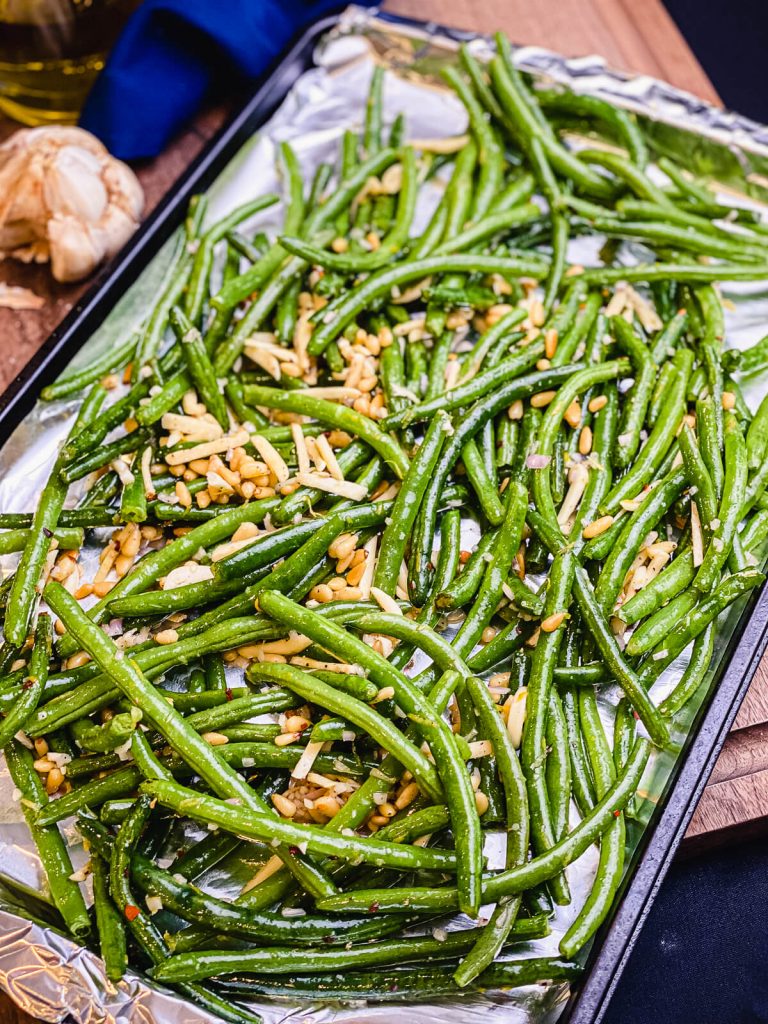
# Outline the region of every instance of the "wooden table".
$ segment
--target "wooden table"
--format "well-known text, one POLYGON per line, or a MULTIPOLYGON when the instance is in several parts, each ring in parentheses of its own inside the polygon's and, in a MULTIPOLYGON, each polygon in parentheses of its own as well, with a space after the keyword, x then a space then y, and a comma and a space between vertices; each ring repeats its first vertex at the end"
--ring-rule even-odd
MULTIPOLYGON (((516 43, 543 45, 571 56, 599 53, 617 68, 653 75, 715 103, 720 102, 714 89, 659 0, 541 0, 537 3, 519 0, 390 0, 385 8, 397 13, 487 33, 503 28, 516 43)), ((768 670, 764 663, 738 718, 688 833, 697 837, 758 817, 760 788, 768 786, 768 670)), ((12 380, 79 296, 85 286, 63 286, 52 283, 45 269, 19 266, 9 262, 0 267, 0 280, 30 287, 50 301, 38 312, 15 312, 0 308, 0 336, 5 342, 0 372, 0 391, 12 380)), ((152 208, 223 122, 228 112, 224 104, 206 110, 161 156, 136 167, 147 195, 147 211, 152 208)), ((0 994, 0 1024, 31 1024, 31 1019, 0 994)), ((0 140, 17 127, 0 117, 0 140)))

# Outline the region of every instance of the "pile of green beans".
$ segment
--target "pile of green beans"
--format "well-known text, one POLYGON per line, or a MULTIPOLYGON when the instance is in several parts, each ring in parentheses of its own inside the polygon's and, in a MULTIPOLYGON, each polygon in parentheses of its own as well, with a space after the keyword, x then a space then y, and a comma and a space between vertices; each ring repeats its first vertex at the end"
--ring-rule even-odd
POLYGON ((261 195, 212 222, 204 196, 194 200, 154 306, 136 333, 89 367, 66 373, 42 393, 47 402, 82 395, 82 404, 34 511, 0 516, 0 554, 21 556, 0 590, 0 738, 63 930, 101 948, 110 980, 137 966, 224 1020, 256 1021, 242 1000, 413 1000, 576 977, 580 953, 609 916, 627 863, 627 818, 637 816, 638 790, 653 750, 677 745, 710 684, 717 624, 762 584, 768 521, 768 398, 752 415, 739 386, 768 368, 766 340, 741 355, 730 349, 717 282, 768 278, 768 235, 762 225, 717 203, 710 188, 654 152, 633 116, 596 98, 533 88, 514 65, 508 41, 500 36, 487 68, 464 47, 444 78, 467 114, 468 142, 440 156, 409 142, 403 115, 385 130, 383 70, 374 72, 363 125, 343 138, 338 166, 321 165, 309 187, 290 144, 279 147, 285 221, 273 237, 261 230, 279 196, 261 195), (585 904, 572 906, 557 957, 521 958, 519 945, 548 934, 553 905, 570 905, 569 870, 596 843, 600 859, 585 904), (90 853, 95 911, 89 913, 58 827, 74 814, 90 853), (577 267, 568 248, 577 236, 609 237, 602 264, 577 267), (571 117, 612 143, 610 149, 573 149, 563 129, 571 117), (211 869, 248 883, 230 900, 208 891, 211 869), (98 574, 86 580, 79 556, 85 544, 104 544, 98 574), (487 865, 485 839, 500 832, 507 840, 504 867, 487 865), (433 918, 459 910, 475 926, 446 934, 433 918), (418 234, 414 211, 431 200, 428 225, 418 234), (203 825, 205 837, 181 847, 177 838, 203 825), (649 255, 642 265, 630 258, 638 240, 649 255), (665 182, 646 173, 655 158, 665 182))

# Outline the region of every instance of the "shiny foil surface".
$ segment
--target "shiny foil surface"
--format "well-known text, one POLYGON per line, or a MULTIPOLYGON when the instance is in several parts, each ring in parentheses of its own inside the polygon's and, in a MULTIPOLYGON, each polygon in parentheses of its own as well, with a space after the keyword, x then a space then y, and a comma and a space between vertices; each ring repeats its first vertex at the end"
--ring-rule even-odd
MULTIPOLYGON (((480 58, 492 52, 488 39, 393 20, 352 6, 317 48, 317 65, 303 74, 269 122, 237 153, 209 191, 212 219, 259 193, 281 189, 275 170, 276 145, 290 139, 309 179, 320 161, 336 159, 343 130, 362 125, 366 92, 374 60, 386 67, 385 110, 388 123, 402 110, 406 112, 409 139, 431 139, 463 133, 467 123, 462 106, 441 83, 439 68, 455 60, 458 42, 467 39, 480 58)), ((98 955, 78 946, 51 927, 49 906, 27 894, 25 887, 40 891, 45 885, 7 770, 0 762, 0 986, 32 1016, 48 1021, 72 1020, 78 1024, 189 1024, 213 1020, 207 1013, 133 974, 116 986, 106 980, 98 955)), ((715 178, 727 192, 743 195, 745 204, 768 198, 768 129, 733 114, 724 112, 652 78, 616 73, 597 57, 568 60, 544 49, 529 46, 515 51, 516 62, 539 78, 608 99, 637 113, 656 148, 682 159, 686 167, 715 178)), ((568 985, 559 983, 416 1004, 325 1006, 279 1002, 252 1004, 268 1024, 294 1020, 368 1024, 478 1024, 490 1014, 503 1024, 542 1024, 557 1020, 568 998, 568 985)), ((25 511, 33 508, 78 403, 73 400, 37 405, 0 451, 0 511, 25 511)), ((154 297, 173 244, 168 243, 71 363, 83 365, 137 326, 154 297)), ((745 348, 763 335, 768 317, 768 291, 759 283, 723 286, 729 344, 745 348)), ((523 946, 515 955, 552 955, 589 891, 598 856, 594 847, 567 871, 574 903, 557 911, 550 937, 523 946)), ((656 803, 663 798, 673 764, 672 752, 654 757, 640 788, 640 821, 628 823, 628 840, 634 849, 656 803)), ((226 863, 203 876, 202 887, 217 895, 235 895, 269 853, 265 847, 253 843, 253 860, 237 869, 226 863)), ((279 204, 256 217, 245 229, 279 231, 283 211, 279 204)), ((572 262, 595 263, 595 239, 576 239, 569 253, 572 262)), ((739 614, 740 605, 721 621, 712 675, 739 614)), ((683 672, 685 655, 654 686, 654 697, 660 701, 683 672)), ((77 869, 88 859, 73 824, 63 823, 77 869)), ((682 741, 708 688, 704 686, 688 707, 676 739, 682 741)), ((415 230, 422 228, 439 193, 437 184, 418 209, 415 230)), ((486 852, 493 867, 503 862, 503 838, 490 836, 486 852)), ((100 531, 83 558, 88 573, 109 533, 100 531)), ((600 696, 606 723, 620 693, 607 686, 600 696)), ((629 263, 643 257, 642 245, 622 245, 621 258, 629 263)), ((466 520, 464 546, 477 542, 477 523, 466 520)), ((0 567, 7 575, 18 556, 5 556, 0 567)), ((456 917, 447 927, 467 927, 469 920, 456 917)), ((169 674, 165 686, 178 686, 180 677, 169 674)), ((759 387, 746 397, 753 403, 760 397, 759 387)))

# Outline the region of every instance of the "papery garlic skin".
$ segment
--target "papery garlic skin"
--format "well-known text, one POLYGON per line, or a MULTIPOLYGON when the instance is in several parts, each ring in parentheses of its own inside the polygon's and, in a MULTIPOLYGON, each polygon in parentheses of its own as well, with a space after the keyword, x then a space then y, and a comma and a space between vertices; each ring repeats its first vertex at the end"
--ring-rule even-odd
POLYGON ((61 282, 76 281, 88 276, 102 260, 111 256, 130 238, 138 225, 144 202, 143 191, 134 173, 125 164, 111 156, 101 142, 89 133, 77 127, 53 126, 19 130, 0 147, 0 257, 11 256, 25 261, 50 262, 54 278, 61 282))

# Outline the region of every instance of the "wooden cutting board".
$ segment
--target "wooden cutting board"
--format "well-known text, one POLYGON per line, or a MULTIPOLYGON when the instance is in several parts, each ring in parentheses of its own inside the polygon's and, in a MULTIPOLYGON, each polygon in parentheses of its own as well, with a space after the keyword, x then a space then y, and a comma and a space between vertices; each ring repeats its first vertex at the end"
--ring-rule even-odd
MULTIPOLYGON (((482 0, 390 0, 385 9, 397 13, 490 34, 501 27, 518 43, 543 45, 572 56, 600 53, 615 67, 660 77, 709 101, 719 103, 716 92, 659 0, 564 0, 482 0)), ((686 840, 692 848, 757 827, 768 808, 768 661, 764 661, 739 715, 694 818, 686 840)), ((86 286, 64 286, 53 283, 44 268, 24 267, 8 262, 0 265, 0 282, 30 287, 47 301, 44 308, 30 313, 0 309, 0 334, 4 355, 0 363, 0 391, 6 387, 81 295, 86 286)), ((207 109, 155 160, 142 162, 137 169, 146 193, 148 213, 225 120, 226 104, 207 109)), ((33 1024, 32 1020, 0 992, 0 1024, 33 1024)), ((18 127, 0 115, 0 142, 18 127)), ((66 1008, 51 1007, 51 1020, 65 1018, 66 1008)))

